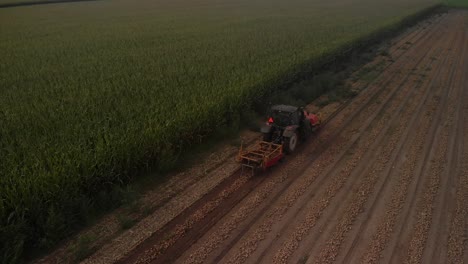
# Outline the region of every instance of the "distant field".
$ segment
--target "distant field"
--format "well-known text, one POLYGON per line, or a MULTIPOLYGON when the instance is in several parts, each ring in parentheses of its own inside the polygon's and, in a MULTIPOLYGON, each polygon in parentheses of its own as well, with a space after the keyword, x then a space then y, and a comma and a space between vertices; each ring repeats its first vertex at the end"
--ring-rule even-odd
POLYGON ((459 7, 463 7, 468 8, 468 0, 446 0, 447 4, 450 6, 459 7))
POLYGON ((380 29, 394 25, 404 18, 438 2, 434 0, 289 0, 236 0, 230 1, 208 0, 139 1, 117 0, 92 1, 7 8, 0 9, 0 226, 1 249, 0 257, 9 260, 25 247, 47 247, 81 224, 91 209, 97 207, 114 185, 123 183, 146 167, 168 167, 182 147, 200 140, 202 136, 227 123, 237 122, 238 112, 260 94, 267 93, 274 85, 291 78, 307 64, 314 63, 325 55, 332 55, 345 46, 351 47, 355 41, 380 29))
MULTIPOLYGON (((0 0, 0 7, 4 5, 14 4, 31 3, 36 3, 53 2, 63 2, 64 0, 0 0)), ((65 0, 66 2, 67 0, 65 0)), ((69 0, 67 1, 71 1, 69 0)))

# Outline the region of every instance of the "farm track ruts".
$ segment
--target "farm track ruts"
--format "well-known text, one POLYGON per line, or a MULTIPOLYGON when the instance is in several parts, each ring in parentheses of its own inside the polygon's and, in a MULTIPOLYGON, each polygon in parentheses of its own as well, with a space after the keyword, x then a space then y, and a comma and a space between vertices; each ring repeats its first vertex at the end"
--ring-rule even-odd
MULTIPOLYGON (((253 177, 237 171, 133 250, 119 263, 163 263, 176 262, 195 263, 208 262, 238 263, 357 262, 418 262, 432 260, 462 260, 466 255, 467 195, 467 144, 461 144, 467 134, 466 116, 468 95, 463 89, 468 83, 463 73, 467 72, 467 33, 462 29, 468 18, 468 11, 450 11, 428 21, 399 37, 389 50, 392 61, 387 61, 382 73, 357 96, 328 118, 326 126, 284 163, 261 175, 253 177)), ((368 65, 372 66, 386 58, 380 57, 368 65)))

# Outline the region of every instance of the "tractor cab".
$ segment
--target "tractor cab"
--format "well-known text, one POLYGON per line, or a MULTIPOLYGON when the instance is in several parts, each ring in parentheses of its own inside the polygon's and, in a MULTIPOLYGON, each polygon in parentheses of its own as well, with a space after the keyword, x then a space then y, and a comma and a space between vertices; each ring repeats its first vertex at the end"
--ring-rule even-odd
POLYGON ((300 116, 301 114, 300 108, 292 106, 282 105, 275 105, 277 106, 273 106, 270 110, 268 121, 269 124, 272 125, 280 127, 285 127, 293 125, 299 125, 301 118, 300 116))
POLYGON ((266 124, 262 127, 261 131, 263 134, 263 141, 270 142, 283 145, 286 152, 293 152, 299 139, 304 140, 312 133, 314 129, 320 125, 319 119, 316 115, 308 113, 304 108, 300 107, 285 105, 275 105, 270 108, 266 124))

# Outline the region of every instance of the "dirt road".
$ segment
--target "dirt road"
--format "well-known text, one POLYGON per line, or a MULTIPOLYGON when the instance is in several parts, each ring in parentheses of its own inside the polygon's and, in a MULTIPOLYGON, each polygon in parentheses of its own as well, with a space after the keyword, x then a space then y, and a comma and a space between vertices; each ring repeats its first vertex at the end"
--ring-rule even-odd
MULTIPOLYGON (((120 259, 120 263, 337 263, 468 263, 468 11, 451 11, 426 21, 395 40, 387 55, 378 57, 370 66, 385 63, 382 71, 361 93, 329 118, 327 124, 315 137, 304 144, 295 155, 289 156, 286 161, 261 175, 255 176, 237 171, 120 259)), ((87 262, 100 262, 98 257, 91 257, 87 262)), ((365 85, 358 81, 355 85, 365 85)))

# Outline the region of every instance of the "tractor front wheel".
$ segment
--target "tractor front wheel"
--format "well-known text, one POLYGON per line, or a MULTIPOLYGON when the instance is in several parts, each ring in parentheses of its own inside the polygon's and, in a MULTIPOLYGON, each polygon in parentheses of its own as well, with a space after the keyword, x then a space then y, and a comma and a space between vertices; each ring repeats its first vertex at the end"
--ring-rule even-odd
POLYGON ((297 133, 294 133, 292 136, 284 139, 283 148, 286 153, 291 153, 295 150, 297 145, 298 139, 297 133))

